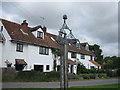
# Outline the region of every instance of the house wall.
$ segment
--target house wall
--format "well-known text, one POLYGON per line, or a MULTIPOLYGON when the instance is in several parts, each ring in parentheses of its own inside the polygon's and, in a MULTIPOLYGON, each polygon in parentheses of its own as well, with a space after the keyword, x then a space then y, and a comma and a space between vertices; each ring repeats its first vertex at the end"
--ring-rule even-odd
MULTIPOLYGON (((91 56, 89 55, 85 55, 85 59, 81 59, 81 54, 77 54, 77 57, 82 64, 88 69, 91 69, 91 66, 94 66, 95 68, 99 68, 88 60, 92 59, 91 58, 91 56)), ((94 57, 92 57, 93 62, 94 61, 94 57)))
POLYGON ((0 68, 2 65, 2 53, 3 49, 2 51, 3 46, 2 48, 3 44, 4 43, 0 42, 0 68))
POLYGON ((3 53, 2 58, 2 67, 7 67, 6 62, 5 64, 5 60, 8 60, 11 64, 12 62, 12 67, 16 67, 14 66, 15 62, 15 59, 24 59, 24 60, 27 64, 27 65, 24 70, 29 70, 34 69, 34 65, 36 64, 37 65, 44 65, 43 69, 45 69, 42 71, 47 72, 52 71, 53 69, 53 60, 52 56, 51 49, 49 49, 49 55, 45 55, 39 54, 39 46, 30 45, 26 44, 23 44, 23 52, 18 52, 16 51, 17 43, 14 43, 10 41, 11 39, 8 34, 6 30, 4 29, 3 33, 5 37, 6 40, 4 45, 3 46, 3 51, 0 51, 1 52, 3 53), (47 70, 46 69, 46 65, 47 65, 51 66, 49 68, 51 69, 47 70))
POLYGON ((76 58, 71 58, 71 52, 68 52, 68 59, 70 59, 74 61, 78 60, 77 59, 77 55, 76 58))
MULTIPOLYGON (((50 48, 49 51, 49 55, 45 55, 39 54, 39 46, 30 45, 26 44, 24 44, 23 48, 23 52, 17 52, 16 49, 16 45, 17 47, 16 43, 14 43, 10 41, 11 39, 9 35, 5 29, 5 27, 3 31, 4 32, 2 32, 5 37, 6 40, 4 44, 3 45, 0 41, 0 56, 3 58, 0 58, 2 62, 2 67, 7 67, 5 61, 6 60, 10 61, 12 63, 12 67, 16 67, 14 66, 15 62, 15 59, 24 59, 27 64, 27 65, 24 70, 30 70, 34 69, 34 65, 44 65, 44 70, 42 71, 47 72, 54 70, 53 69, 53 56, 50 48), (50 70, 46 70, 46 65, 49 65, 50 66, 50 70)), ((71 52, 68 52, 68 59, 70 59, 74 61, 78 60, 79 61, 84 64, 85 67, 89 69, 90 69, 90 66, 94 66, 96 68, 98 67, 89 61, 90 60, 90 56, 89 55, 85 55, 85 59, 81 59, 81 54, 77 54, 77 57, 75 58, 71 58, 71 52)), ((74 65, 74 71, 72 72, 76 73, 77 67, 77 65, 74 65)), ((57 65, 60 65, 60 61, 58 58, 57 63, 57 65)), ((32 33, 36 36, 37 36, 37 31, 36 33, 32 33)), ((41 29, 38 30, 41 31, 41 29)), ((93 59, 94 61, 94 56, 93 59)))
POLYGON ((9 55, 13 54, 11 51, 13 47, 12 46, 10 42, 11 39, 4 27, 3 26, 3 31, 2 32, 5 38, 4 45, 3 43, 2 50, 2 67, 7 67, 6 62, 5 64, 5 60, 7 60, 11 61, 11 56, 9 55))
POLYGON ((27 62, 28 62, 27 69, 31 69, 29 70, 34 69, 34 65, 44 65, 44 70, 42 71, 47 72, 54 70, 53 69, 53 59, 51 49, 49 49, 49 55, 45 55, 39 54, 39 46, 37 46, 29 45, 28 48, 28 53, 27 57, 28 55, 27 62), (46 65, 49 65, 50 66, 50 70, 46 70, 46 65))

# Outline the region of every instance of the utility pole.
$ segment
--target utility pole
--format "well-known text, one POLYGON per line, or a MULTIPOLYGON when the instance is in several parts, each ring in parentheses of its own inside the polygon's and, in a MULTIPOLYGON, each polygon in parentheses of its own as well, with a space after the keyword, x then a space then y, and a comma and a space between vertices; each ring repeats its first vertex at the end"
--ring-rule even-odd
POLYGON ((70 30, 66 23, 67 16, 65 15, 63 15, 64 23, 62 27, 59 32, 59 34, 56 40, 61 46, 61 62, 60 60, 61 68, 61 75, 60 86, 61 90, 68 90, 68 44, 70 43, 75 44, 76 42, 76 40, 72 33, 72 30, 70 30), (69 30, 70 34, 69 32, 68 36, 65 30, 69 30))

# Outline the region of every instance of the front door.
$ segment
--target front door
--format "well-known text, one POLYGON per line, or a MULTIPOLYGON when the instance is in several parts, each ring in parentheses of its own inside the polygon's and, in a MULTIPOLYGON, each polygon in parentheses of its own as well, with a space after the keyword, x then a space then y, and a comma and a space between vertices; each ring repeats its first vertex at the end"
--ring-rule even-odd
POLYGON ((73 73, 73 65, 71 65, 71 73, 73 73))
POLYGON ((60 65, 57 66, 57 71, 60 71, 60 65))

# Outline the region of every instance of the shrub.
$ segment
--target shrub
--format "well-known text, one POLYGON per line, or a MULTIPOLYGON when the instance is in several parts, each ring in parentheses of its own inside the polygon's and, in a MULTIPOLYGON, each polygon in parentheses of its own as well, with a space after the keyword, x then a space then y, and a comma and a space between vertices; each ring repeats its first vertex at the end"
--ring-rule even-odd
POLYGON ((82 74, 81 77, 82 75, 83 79, 90 79, 90 76, 87 74, 82 74))
POLYGON ((82 79, 80 76, 80 75, 69 73, 68 74, 68 79, 82 79))
POLYGON ((118 74, 117 71, 108 70, 106 71, 107 75, 107 76, 111 77, 115 77, 119 75, 118 74))
POLYGON ((104 69, 100 69, 99 68, 98 73, 105 73, 104 69))
POLYGON ((21 71, 19 73, 18 71, 17 77, 16 75, 15 80, 22 81, 56 81, 60 80, 60 73, 58 72, 46 72, 48 73, 43 72, 31 71, 23 71, 25 72, 21 71))
POLYGON ((80 73, 84 74, 82 73, 88 73, 88 71, 85 66, 81 63, 80 62, 77 66, 77 74, 82 74, 80 73))
POLYGON ((69 73, 68 75, 68 79, 75 79, 76 78, 74 74, 69 73))
POLYGON ((89 70, 89 73, 97 73, 97 72, 96 68, 93 68, 89 70))
POLYGON ((100 78, 104 78, 107 77, 106 74, 98 74, 99 79, 100 78))
POLYGON ((117 71, 117 76, 120 76, 120 66, 117 71))
POLYGON ((89 74, 90 79, 96 79, 97 75, 96 77, 96 74, 89 74))

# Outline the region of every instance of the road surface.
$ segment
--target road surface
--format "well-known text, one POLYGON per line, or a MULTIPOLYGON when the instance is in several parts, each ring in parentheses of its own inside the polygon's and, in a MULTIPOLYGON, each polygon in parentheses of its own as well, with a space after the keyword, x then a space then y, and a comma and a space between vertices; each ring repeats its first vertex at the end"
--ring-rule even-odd
MULTIPOLYGON (((2 88, 60 88, 60 82, 5 82, 3 83, 2 84, 2 88)), ((111 84, 118 83, 118 79, 103 79, 101 80, 93 80, 79 81, 70 81, 69 83, 69 87, 76 86, 85 86, 94 85, 98 85, 111 84)))

